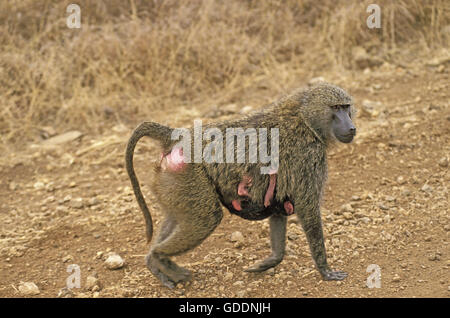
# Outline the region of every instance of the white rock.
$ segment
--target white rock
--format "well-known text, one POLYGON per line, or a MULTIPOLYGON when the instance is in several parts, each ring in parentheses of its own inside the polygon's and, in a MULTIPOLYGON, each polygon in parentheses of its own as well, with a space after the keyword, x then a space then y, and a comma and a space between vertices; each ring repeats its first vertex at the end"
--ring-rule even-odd
POLYGON ((124 264, 124 260, 117 254, 112 254, 106 259, 105 263, 106 267, 111 270, 118 269, 122 268, 124 264))
POLYGON ((25 296, 36 295, 40 294, 40 291, 36 284, 32 282, 21 282, 18 288, 20 293, 25 296))
POLYGON ((244 242, 244 238, 241 232, 237 231, 231 234, 231 239, 230 237, 231 242, 237 242, 241 243, 244 242))
POLYGON ((421 191, 426 192, 432 192, 433 188, 427 184, 424 184, 421 189, 421 191))
POLYGON ((224 280, 225 280, 227 281, 232 279, 233 277, 233 273, 231 272, 227 272, 224 276, 224 280))
POLYGON ((84 204, 83 199, 81 198, 77 198, 75 199, 70 201, 70 206, 73 208, 79 209, 83 208, 84 204))
POLYGON ((99 281, 98 278, 97 278, 93 276, 88 276, 86 279, 86 286, 85 284, 86 289, 91 290, 96 286, 98 286, 99 281))
POLYGON ((34 189, 38 190, 42 190, 44 187, 45 186, 44 183, 40 182, 36 182, 35 184, 34 182, 34 186, 33 184, 34 189))

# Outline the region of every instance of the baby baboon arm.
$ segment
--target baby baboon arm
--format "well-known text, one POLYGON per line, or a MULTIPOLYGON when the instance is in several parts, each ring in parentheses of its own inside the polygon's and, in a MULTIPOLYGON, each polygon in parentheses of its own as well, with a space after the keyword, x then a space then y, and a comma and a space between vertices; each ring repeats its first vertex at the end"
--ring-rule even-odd
POLYGON ((289 201, 285 201, 284 204, 284 209, 287 215, 292 215, 294 213, 294 209, 293 204, 289 201))
POLYGON ((272 253, 269 257, 260 262, 253 265, 244 271, 251 272, 261 272, 273 267, 279 264, 282 260, 284 256, 285 251, 286 231, 286 227, 287 217, 278 213, 276 213, 271 216, 269 220, 270 228, 270 237, 271 241, 272 253))
POLYGON ((248 192, 248 188, 252 186, 252 179, 249 177, 245 175, 244 174, 242 181, 239 183, 238 188, 238 195, 241 196, 245 196, 250 197, 248 192))
POLYGON ((318 208, 310 214, 307 213, 302 215, 298 214, 301 223, 307 238, 310 248, 312 256, 315 262, 316 266, 324 280, 342 280, 347 277, 347 273, 340 271, 332 271, 329 267, 327 262, 324 241, 321 218, 319 208, 318 208))
POLYGON ((240 201, 235 199, 236 200, 232 200, 232 204, 233 208, 237 211, 241 211, 242 209, 240 201))
POLYGON ((275 172, 274 174, 270 174, 269 185, 265 195, 264 202, 264 206, 267 207, 270 205, 274 195, 274 190, 275 190, 277 174, 275 172))

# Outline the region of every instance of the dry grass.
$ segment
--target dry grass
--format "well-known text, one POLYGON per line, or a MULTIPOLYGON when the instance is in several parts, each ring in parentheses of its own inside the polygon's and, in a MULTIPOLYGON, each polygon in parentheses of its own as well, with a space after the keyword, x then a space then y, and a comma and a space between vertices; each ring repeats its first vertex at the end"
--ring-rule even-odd
POLYGON ((389 51, 413 45, 429 51, 448 46, 448 30, 450 23, 450 4, 444 0, 417 0, 377 1, 382 10, 382 28, 369 30, 366 25, 366 8, 372 1, 297 0, 277 1, 262 0, 192 1, 158 0, 151 1, 119 0, 76 0, 81 7, 82 29, 66 28, 66 6, 73 1, 23 0, 1 0, 0 5, 0 121, 1 143, 5 146, 24 138, 28 141, 37 138, 39 126, 52 126, 61 132, 74 126, 86 131, 101 132, 119 121, 136 123, 139 119, 152 118, 156 111, 194 105, 200 108, 234 102, 261 103, 268 96, 273 96, 299 82, 305 76, 332 69, 352 69, 352 47, 363 46, 371 53, 383 59, 389 51))

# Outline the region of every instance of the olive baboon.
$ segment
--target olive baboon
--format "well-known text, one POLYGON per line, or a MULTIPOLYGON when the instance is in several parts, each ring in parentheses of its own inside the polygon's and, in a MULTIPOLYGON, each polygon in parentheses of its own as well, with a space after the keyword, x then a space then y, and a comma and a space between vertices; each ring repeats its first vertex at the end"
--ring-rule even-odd
POLYGON ((269 217, 272 253, 269 257, 246 270, 252 272, 259 272, 275 266, 282 261, 285 250, 287 216, 295 212, 305 232, 315 264, 324 280, 342 280, 348 275, 341 271, 332 271, 327 263, 320 212, 320 202, 327 175, 327 162, 326 153, 328 146, 336 140, 345 143, 350 143, 355 135, 356 129, 352 122, 353 100, 342 88, 326 83, 322 83, 307 89, 299 90, 273 103, 261 112, 247 118, 214 124, 222 131, 230 127, 255 127, 279 128, 279 162, 278 169, 269 174, 260 174, 261 163, 195 163, 185 162, 182 149, 174 147, 176 142, 170 138, 174 129, 151 122, 144 122, 137 127, 130 138, 126 151, 126 167, 139 205, 144 214, 148 241, 152 239, 152 220, 133 168, 133 155, 136 144, 141 137, 147 136, 160 141, 162 148, 161 162, 155 168, 156 175, 151 186, 166 215, 156 240, 152 244, 146 259, 148 269, 167 286, 172 288, 177 282, 188 280, 190 276, 189 271, 176 265, 169 257, 181 254, 195 247, 211 234, 222 219, 222 204, 231 212, 246 219, 257 220, 269 217))

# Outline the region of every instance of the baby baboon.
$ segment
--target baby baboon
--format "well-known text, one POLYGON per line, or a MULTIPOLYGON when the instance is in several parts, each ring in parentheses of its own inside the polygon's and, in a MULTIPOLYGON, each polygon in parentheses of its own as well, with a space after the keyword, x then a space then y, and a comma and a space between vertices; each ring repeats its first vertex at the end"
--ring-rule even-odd
POLYGON ((305 232, 315 264, 324 280, 342 280, 348 275, 341 271, 332 271, 327 263, 320 212, 320 202, 327 175, 327 162, 326 153, 328 146, 336 140, 350 144, 357 131, 352 122, 353 100, 343 89, 325 82, 308 89, 300 90, 282 98, 259 113, 244 119, 219 123, 215 125, 222 132, 232 127, 279 129, 279 164, 277 169, 266 174, 260 174, 261 163, 243 163, 203 162, 192 163, 185 160, 183 152, 170 137, 174 129, 151 122, 145 122, 138 126, 130 138, 126 152, 126 165, 137 200, 146 220, 147 238, 151 240, 153 230, 151 217, 141 191, 133 166, 133 155, 136 144, 141 137, 148 136, 159 141, 162 147, 161 162, 155 168, 156 175, 151 187, 166 215, 156 240, 152 244, 146 259, 148 269, 167 286, 172 288, 177 282, 189 280, 190 271, 177 265, 169 258, 194 248, 210 235, 222 219, 222 204, 231 212, 246 219, 257 220, 269 217, 272 253, 269 257, 246 270, 252 272, 264 271, 282 262, 285 250, 287 216, 295 212, 305 232))

